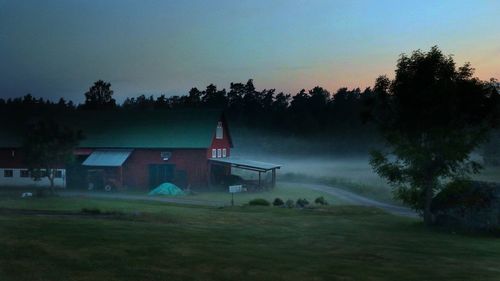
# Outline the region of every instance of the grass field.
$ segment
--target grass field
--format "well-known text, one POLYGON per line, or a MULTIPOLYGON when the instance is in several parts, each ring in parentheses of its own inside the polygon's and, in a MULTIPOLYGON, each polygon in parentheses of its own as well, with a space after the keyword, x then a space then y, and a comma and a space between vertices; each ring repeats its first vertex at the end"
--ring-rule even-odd
MULTIPOLYGON (((392 204, 402 204, 393 198, 392 189, 385 180, 379 177, 373 170, 369 164, 368 158, 355 158, 321 159, 314 158, 306 159, 287 159, 271 158, 269 161, 283 164, 283 167, 278 174, 280 179, 284 181, 296 181, 315 182, 329 185, 345 189, 361 195, 392 204)), ((494 182, 500 182, 500 167, 484 167, 479 174, 470 176, 475 180, 494 182)))
POLYGON ((213 208, 181 206, 152 202, 66 198, 36 198, 24 199, 0 197, 0 208, 74 211, 76 215, 23 215, 0 210, 0 280, 420 280, 497 280, 500 275, 500 243, 497 238, 454 234, 426 229, 419 221, 393 216, 371 208, 331 206, 323 209, 287 209, 268 207, 245 207, 213 208), (121 211, 122 215, 107 217, 77 215, 82 208, 98 208, 102 211, 121 211))
MULTIPOLYGON (((339 203, 337 198, 324 192, 306 189, 286 183, 277 183, 276 187, 271 189, 259 192, 248 192, 238 193, 234 195, 234 203, 237 205, 242 205, 247 203, 251 200, 257 198, 262 198, 267 200, 272 203, 275 198, 280 198, 284 201, 290 199, 294 201, 300 198, 305 198, 312 204, 316 198, 322 196, 326 199, 329 204, 335 204, 339 203)), ((231 193, 220 191, 218 192, 202 192, 196 193, 185 198, 215 201, 230 202, 231 198, 231 193)))

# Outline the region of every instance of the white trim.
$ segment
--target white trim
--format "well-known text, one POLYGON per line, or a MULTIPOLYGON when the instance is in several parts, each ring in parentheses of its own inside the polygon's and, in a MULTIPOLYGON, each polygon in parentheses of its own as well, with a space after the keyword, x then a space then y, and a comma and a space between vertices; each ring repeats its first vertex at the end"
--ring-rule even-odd
MULTIPOLYGON (((25 168, 0 168, 0 186, 46 186, 46 187, 50 186, 50 182, 48 178, 44 177, 38 181, 33 180, 31 177, 21 177, 21 170, 28 170, 25 168), (4 177, 4 170, 13 170, 13 177, 4 177)), ((66 187, 66 169, 56 169, 61 172, 62 176, 61 178, 54 178, 54 186, 59 187, 66 187)))

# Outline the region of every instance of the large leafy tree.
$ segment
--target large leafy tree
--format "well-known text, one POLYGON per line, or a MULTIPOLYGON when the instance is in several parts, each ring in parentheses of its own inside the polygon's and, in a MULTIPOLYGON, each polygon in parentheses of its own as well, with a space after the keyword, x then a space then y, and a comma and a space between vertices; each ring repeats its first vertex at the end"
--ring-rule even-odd
POLYGON ((52 193, 54 193, 54 181, 56 176, 57 168, 59 168, 73 159, 73 152, 79 142, 83 137, 82 133, 67 127, 64 127, 53 121, 38 121, 29 127, 29 133, 25 136, 23 148, 25 156, 25 160, 29 168, 31 175, 34 180, 39 180, 45 177, 50 181, 50 188, 52 193))
POLYGON ((372 151, 371 164, 375 171, 393 185, 396 197, 422 213, 426 224, 432 224, 433 218, 430 207, 435 193, 445 182, 458 178, 463 178, 480 170, 481 166, 470 159, 471 152, 487 139, 488 133, 496 117, 498 94, 491 83, 483 82, 473 76, 473 70, 468 63, 457 68, 452 57, 444 55, 436 46, 428 52, 416 51, 409 56, 402 54, 398 61, 395 78, 391 80, 384 76, 379 77, 374 88, 376 98, 372 105, 373 116, 378 124, 382 135, 387 144, 387 151, 372 151))
POLYGON ((85 94, 85 102, 83 107, 87 109, 111 109, 116 107, 116 102, 113 96, 113 92, 111 89, 111 84, 102 80, 98 80, 89 89, 85 94))

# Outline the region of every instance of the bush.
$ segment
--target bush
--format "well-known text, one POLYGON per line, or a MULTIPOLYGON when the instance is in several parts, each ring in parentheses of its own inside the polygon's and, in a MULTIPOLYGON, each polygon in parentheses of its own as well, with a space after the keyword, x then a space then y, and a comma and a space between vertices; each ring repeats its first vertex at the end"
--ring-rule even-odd
POLYGON ((288 208, 294 208, 295 206, 295 204, 293 200, 289 199, 285 202, 285 207, 288 208))
POLYGON ((325 206, 323 205, 328 205, 328 203, 324 197, 323 196, 319 196, 321 197, 316 198, 314 202, 317 204, 321 205, 325 206))
POLYGON ((275 198, 273 202, 273 205, 276 206, 283 206, 285 204, 283 200, 279 198, 275 198))
POLYGON ((305 206, 309 205, 309 203, 307 199, 303 198, 301 199, 300 197, 298 200, 297 198, 296 205, 297 207, 302 208, 307 207, 305 206))
POLYGON ((468 230, 480 230, 493 231, 500 226, 500 185, 474 181, 455 181, 446 185, 436 196, 432 202, 432 211, 435 217, 435 223, 438 225, 453 228, 460 228, 468 230))
POLYGON ((250 201, 249 200, 249 205, 252 206, 270 206, 270 202, 264 199, 260 198, 255 198, 257 199, 254 199, 250 201))

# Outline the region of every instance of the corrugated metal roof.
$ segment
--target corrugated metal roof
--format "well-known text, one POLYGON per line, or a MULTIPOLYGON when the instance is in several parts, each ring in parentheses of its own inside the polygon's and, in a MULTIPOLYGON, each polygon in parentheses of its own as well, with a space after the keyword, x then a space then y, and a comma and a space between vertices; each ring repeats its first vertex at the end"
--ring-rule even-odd
POLYGON ((266 171, 274 169, 279 169, 282 165, 270 163, 251 160, 232 157, 227 157, 229 158, 211 158, 208 160, 215 162, 230 164, 235 167, 244 169, 246 168, 258 170, 266 171))
POLYGON ((97 150, 91 153, 85 161, 84 161, 82 165, 87 166, 98 166, 117 167, 121 166, 126 160, 132 152, 134 150, 128 149, 129 150, 123 149, 112 149, 108 150, 97 150))

